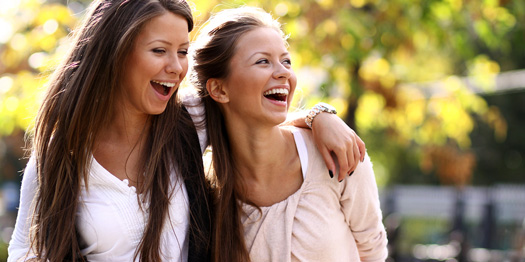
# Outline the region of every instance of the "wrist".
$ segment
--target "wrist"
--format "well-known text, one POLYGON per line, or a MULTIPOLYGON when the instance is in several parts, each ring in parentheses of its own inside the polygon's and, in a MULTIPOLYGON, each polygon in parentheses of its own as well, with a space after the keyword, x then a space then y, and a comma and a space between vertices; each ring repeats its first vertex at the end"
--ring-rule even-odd
POLYGON ((312 129, 312 125, 315 118, 317 116, 321 113, 324 112, 332 114, 337 114, 337 113, 336 109, 332 106, 328 104, 324 103, 320 103, 316 104, 308 113, 305 119, 305 122, 307 126, 311 129, 312 129))

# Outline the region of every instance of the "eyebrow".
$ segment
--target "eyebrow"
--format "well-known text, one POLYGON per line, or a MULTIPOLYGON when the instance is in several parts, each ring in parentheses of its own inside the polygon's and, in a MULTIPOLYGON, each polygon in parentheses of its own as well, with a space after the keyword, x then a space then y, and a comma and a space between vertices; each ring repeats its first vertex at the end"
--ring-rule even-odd
MULTIPOLYGON (((168 45, 172 45, 172 43, 166 40, 162 39, 156 39, 154 40, 153 40, 147 43, 147 45, 149 45, 155 42, 160 42, 164 43, 168 45)), ((181 46, 188 45, 191 43, 188 41, 183 43, 182 42, 181 46)))
MULTIPOLYGON (((266 56, 270 56, 271 54, 267 52, 261 51, 257 52, 256 52, 249 57, 248 59, 250 59, 254 56, 258 54, 261 54, 266 56)), ((289 52, 285 52, 280 55, 281 56, 291 55, 290 54, 289 52)))

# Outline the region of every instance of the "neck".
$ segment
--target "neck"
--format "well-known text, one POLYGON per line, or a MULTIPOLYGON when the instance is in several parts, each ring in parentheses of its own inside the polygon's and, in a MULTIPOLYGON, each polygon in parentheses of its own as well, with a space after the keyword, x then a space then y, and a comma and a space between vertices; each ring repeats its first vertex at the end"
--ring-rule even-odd
POLYGON ((278 126, 266 127, 259 127, 241 123, 239 124, 227 124, 228 135, 230 138, 230 144, 233 158, 235 159, 236 167, 241 176, 245 178, 261 182, 272 179, 272 176, 281 174, 283 170, 291 160, 296 158, 297 154, 293 137, 290 130, 285 129, 278 126))
POLYGON ((103 128, 99 133, 96 140, 110 142, 113 144, 118 144, 124 147, 133 147, 142 144, 146 140, 151 122, 148 115, 134 115, 121 111, 117 111, 110 120, 107 127, 103 128))

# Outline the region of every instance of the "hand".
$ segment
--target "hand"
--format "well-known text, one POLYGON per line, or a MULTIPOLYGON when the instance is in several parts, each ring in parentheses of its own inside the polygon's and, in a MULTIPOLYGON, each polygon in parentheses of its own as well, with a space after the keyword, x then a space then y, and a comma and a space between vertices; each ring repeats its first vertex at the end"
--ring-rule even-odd
POLYGON ((339 167, 338 181, 341 181, 352 173, 356 168, 359 161, 363 161, 366 151, 365 144, 353 130, 340 118, 336 114, 320 113, 312 123, 312 131, 314 140, 328 168, 336 176, 336 163, 339 167))

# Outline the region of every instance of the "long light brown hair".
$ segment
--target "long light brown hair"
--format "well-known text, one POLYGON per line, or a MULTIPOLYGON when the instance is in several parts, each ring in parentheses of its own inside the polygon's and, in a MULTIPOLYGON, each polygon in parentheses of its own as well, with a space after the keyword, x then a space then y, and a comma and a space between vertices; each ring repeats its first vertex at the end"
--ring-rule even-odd
POLYGON ((190 80, 203 99, 205 107, 206 121, 209 141, 212 147, 212 163, 215 176, 214 186, 217 194, 217 199, 215 207, 215 227, 213 231, 213 258, 215 262, 244 262, 250 260, 244 241, 243 230, 240 218, 242 208, 237 200, 246 201, 241 182, 235 171, 235 162, 231 155, 230 144, 223 115, 218 104, 209 95, 206 88, 207 81, 211 78, 223 79, 227 78, 230 72, 230 62, 236 50, 236 45, 239 38, 248 32, 261 27, 266 27, 274 29, 281 34, 282 38, 286 41, 286 37, 280 27, 280 23, 272 18, 272 16, 261 9, 250 7, 242 7, 222 11, 214 15, 200 31, 196 40, 192 45, 193 70, 190 74, 190 80))
MULTIPOLYGON (((88 185, 89 169, 96 136, 108 123, 113 112, 124 62, 132 47, 136 37, 147 22, 167 12, 183 17, 188 22, 188 33, 193 29, 193 20, 190 8, 185 0, 97 0, 92 3, 84 21, 74 34, 72 46, 64 61, 56 70, 51 78, 47 93, 36 119, 32 151, 37 164, 38 183, 31 235, 31 249, 43 261, 75 261, 82 260, 77 232, 75 227, 76 215, 82 183, 88 185)), ((173 95, 163 114, 151 116, 146 148, 142 158, 143 180, 138 183, 138 191, 144 192, 143 200, 150 202, 147 211, 149 215, 143 236, 134 257, 144 261, 161 261, 160 236, 168 214, 171 181, 170 172, 175 167, 185 181, 194 181, 197 185, 198 204, 208 208, 200 147, 194 143, 196 134, 191 118, 173 95)), ((205 233, 195 235, 203 250, 208 249, 205 233)), ((200 213, 190 215, 190 224, 199 219, 200 213)), ((193 232, 201 229, 191 228, 193 232)))

